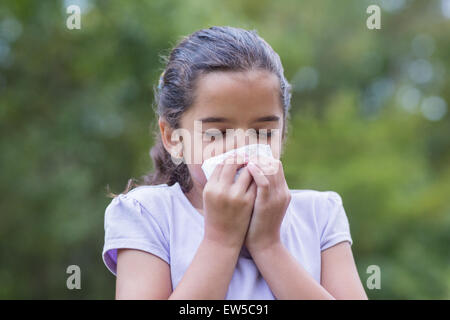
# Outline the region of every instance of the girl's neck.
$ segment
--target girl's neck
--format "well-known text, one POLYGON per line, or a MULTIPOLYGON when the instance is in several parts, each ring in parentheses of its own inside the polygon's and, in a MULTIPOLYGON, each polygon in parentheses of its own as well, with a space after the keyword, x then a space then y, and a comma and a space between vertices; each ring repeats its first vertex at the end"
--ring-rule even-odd
POLYGON ((191 203, 194 208, 202 215, 203 215, 203 186, 198 185, 194 180, 193 182, 193 186, 189 192, 185 193, 185 195, 191 203))

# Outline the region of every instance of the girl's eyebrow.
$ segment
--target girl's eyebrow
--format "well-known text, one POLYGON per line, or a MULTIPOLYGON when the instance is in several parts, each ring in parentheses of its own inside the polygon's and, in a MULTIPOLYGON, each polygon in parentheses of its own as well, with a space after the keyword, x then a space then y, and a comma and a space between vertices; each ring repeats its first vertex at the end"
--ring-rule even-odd
POLYGON ((253 122, 268 122, 277 121, 277 122, 279 121, 279 117, 274 115, 270 115, 272 116, 266 116, 258 118, 253 122))
POLYGON ((222 122, 225 122, 230 121, 226 118, 222 117, 205 117, 207 118, 203 118, 198 121, 201 121, 203 123, 222 122))
MULTIPOLYGON (((206 117, 199 120, 203 123, 222 122, 226 122, 231 120, 228 119, 223 117, 206 117)), ((279 117, 274 115, 269 115, 271 116, 266 116, 255 119, 253 122, 266 122, 279 121, 279 117)))

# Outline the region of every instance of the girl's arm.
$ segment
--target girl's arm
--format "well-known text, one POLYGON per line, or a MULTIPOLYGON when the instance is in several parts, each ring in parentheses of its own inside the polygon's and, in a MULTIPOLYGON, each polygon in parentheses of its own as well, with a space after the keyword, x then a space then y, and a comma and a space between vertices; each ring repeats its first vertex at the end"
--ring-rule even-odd
POLYGON ((251 175, 245 167, 235 182, 234 180, 237 169, 243 166, 243 162, 237 160, 237 155, 231 155, 226 161, 227 165, 223 162, 217 165, 205 186, 203 192, 205 230, 203 239, 196 253, 192 262, 169 299, 210 299, 221 300, 225 298, 245 237, 249 224, 256 195, 256 184, 252 183, 251 175), (230 164, 228 159, 233 160, 230 164))
POLYGON ((314 279, 289 252, 282 243, 280 237, 280 228, 285 214, 291 199, 290 191, 285 180, 282 163, 277 159, 270 159, 266 163, 262 162, 257 164, 251 163, 247 166, 257 185, 257 193, 251 222, 246 237, 245 243, 259 270, 271 289, 274 295, 279 299, 367 299, 359 279, 353 259, 349 243, 340 243, 321 252, 322 268, 321 285, 314 279))
POLYGON ((290 253, 280 241, 266 248, 252 253, 252 256, 259 270, 271 289, 274 295, 279 299, 348 299, 368 299, 361 284, 356 269, 350 247, 346 242, 340 243, 322 252, 322 285, 316 282, 312 277, 290 253))
POLYGON ((136 250, 119 250, 117 261, 117 297, 128 299, 136 298, 147 299, 213 299, 220 300, 225 298, 245 237, 250 220, 254 201, 256 196, 256 185, 252 181, 250 173, 244 168, 238 179, 234 181, 237 169, 242 166, 242 162, 233 161, 227 165, 223 162, 217 165, 204 188, 203 193, 205 230, 203 239, 191 263, 173 292, 171 288, 170 268, 166 262, 151 254, 136 250))
POLYGON ((225 299, 228 289, 238 258, 240 251, 240 247, 225 246, 220 243, 204 239, 201 243, 192 262, 185 273, 182 279, 169 299, 175 299, 179 300, 188 299, 192 299, 205 300, 210 299, 221 300, 225 299))
POLYGON ((366 293, 360 280, 354 260, 351 248, 349 242, 341 242, 334 246, 322 251, 321 276, 321 285, 337 299, 368 299, 366 293))
POLYGON ((224 299, 235 268, 240 251, 240 247, 225 246, 216 242, 204 239, 200 245, 193 260, 176 289, 172 293, 172 288, 169 265, 165 261, 150 253, 132 249, 118 249, 117 266, 116 299, 220 299, 224 299))
POLYGON ((133 300, 144 299, 167 299, 172 291, 169 264, 155 255, 142 251, 134 249, 118 249, 117 257, 116 288, 116 299, 120 300, 125 299, 133 300))

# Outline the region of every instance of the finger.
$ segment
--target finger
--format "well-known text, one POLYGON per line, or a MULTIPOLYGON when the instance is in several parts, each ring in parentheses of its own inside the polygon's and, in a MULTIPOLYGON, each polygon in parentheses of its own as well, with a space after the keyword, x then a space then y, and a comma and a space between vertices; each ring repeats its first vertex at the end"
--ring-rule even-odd
POLYGON ((222 159, 222 161, 216 164, 216 166, 210 176, 210 180, 212 179, 216 181, 220 180, 220 176, 224 166, 225 162, 228 157, 222 159))
POLYGON ((270 160, 270 164, 263 167, 259 163, 255 163, 256 166, 262 171, 264 175, 268 180, 270 185, 277 189, 282 183, 287 184, 284 176, 283 167, 281 161, 277 159, 273 158, 270 160))
POLYGON ((276 160, 277 165, 276 168, 276 174, 278 181, 283 181, 287 180, 285 178, 283 166, 282 162, 280 160, 276 160))
POLYGON ((252 180, 252 181, 249 186, 249 187, 246 192, 246 196, 250 197, 249 198, 249 200, 255 200, 257 191, 257 187, 256 182, 252 180))
POLYGON ((234 178, 236 174, 237 169, 244 166, 244 163, 241 161, 237 161, 238 157, 236 154, 234 154, 225 159, 223 168, 220 176, 220 180, 227 184, 231 184, 234 182, 234 178))
POLYGON ((264 175, 260 168, 256 166, 253 162, 249 162, 247 166, 259 190, 260 188, 262 192, 267 192, 269 188, 269 181, 264 175))
POLYGON ((257 157, 250 160, 251 161, 258 166, 263 173, 267 176, 275 175, 278 171, 278 166, 277 162, 278 160, 272 157, 270 157, 262 155, 258 155, 257 157))
POLYGON ((219 163, 218 163, 214 169, 209 179, 209 180, 218 181, 219 178, 224 166, 223 162, 219 163))
POLYGON ((245 193, 253 179, 252 176, 248 170, 248 169, 245 165, 240 172, 240 174, 235 183, 241 191, 241 192, 245 193))
POLYGON ((280 161, 274 158, 270 158, 264 163, 265 165, 263 172, 267 175, 273 176, 277 175, 279 171, 280 161))
MULTIPOLYGON (((272 182, 276 185, 282 184, 283 182, 286 183, 286 180, 284 174, 283 166, 281 161, 277 159, 273 159, 271 163, 267 168, 266 166, 263 170, 260 166, 259 168, 263 171, 264 175, 268 178, 270 182, 272 182)), ((259 166, 259 164, 256 165, 259 166)))

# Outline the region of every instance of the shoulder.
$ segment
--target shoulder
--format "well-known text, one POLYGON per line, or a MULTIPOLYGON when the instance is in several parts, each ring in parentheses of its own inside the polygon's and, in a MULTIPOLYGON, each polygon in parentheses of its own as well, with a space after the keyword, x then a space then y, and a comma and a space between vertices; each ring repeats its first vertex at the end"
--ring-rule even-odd
POLYGON ((172 190, 175 186, 169 186, 166 184, 160 184, 158 185, 150 185, 140 186, 133 189, 126 194, 122 196, 132 199, 136 201, 146 209, 150 211, 157 209, 159 210, 162 206, 166 206, 170 203, 172 195, 173 195, 172 190))
POLYGON ((342 209, 343 209, 343 204, 342 197, 337 192, 329 190, 325 191, 321 191, 308 189, 290 189, 291 195, 291 201, 290 206, 293 210, 294 215, 300 215, 304 218, 312 221, 319 227, 327 222, 327 220, 331 218, 331 216, 342 209))
POLYGON ((292 216, 300 221, 308 221, 308 225, 316 230, 320 240, 320 249, 324 250, 342 241, 347 241, 352 244, 349 221, 344 208, 342 198, 337 192, 333 191, 299 190, 292 190, 291 204, 293 210, 291 210, 292 216))
POLYGON ((143 186, 135 188, 125 194, 120 194, 113 199, 106 208, 104 220, 105 238, 105 242, 103 250, 103 259, 107 267, 115 274, 117 261, 117 250, 121 248, 127 248, 136 249, 152 253, 169 263, 169 247, 170 231, 167 216, 170 211, 167 210, 166 205, 171 202, 165 199, 169 197, 169 187, 166 185, 158 185, 154 186, 143 186))
POLYGON ((315 210, 320 209, 324 206, 331 205, 333 206, 342 204, 342 198, 337 192, 333 191, 322 191, 307 189, 290 189, 291 197, 291 202, 293 206, 300 207, 307 207, 311 208, 315 210))
POLYGON ((170 214, 171 196, 172 194, 171 187, 165 184, 156 185, 140 186, 131 190, 127 193, 117 195, 108 205, 105 212, 105 219, 110 220, 114 218, 122 220, 125 219, 149 219, 156 220, 156 222, 161 223, 165 221, 169 212, 170 214))

